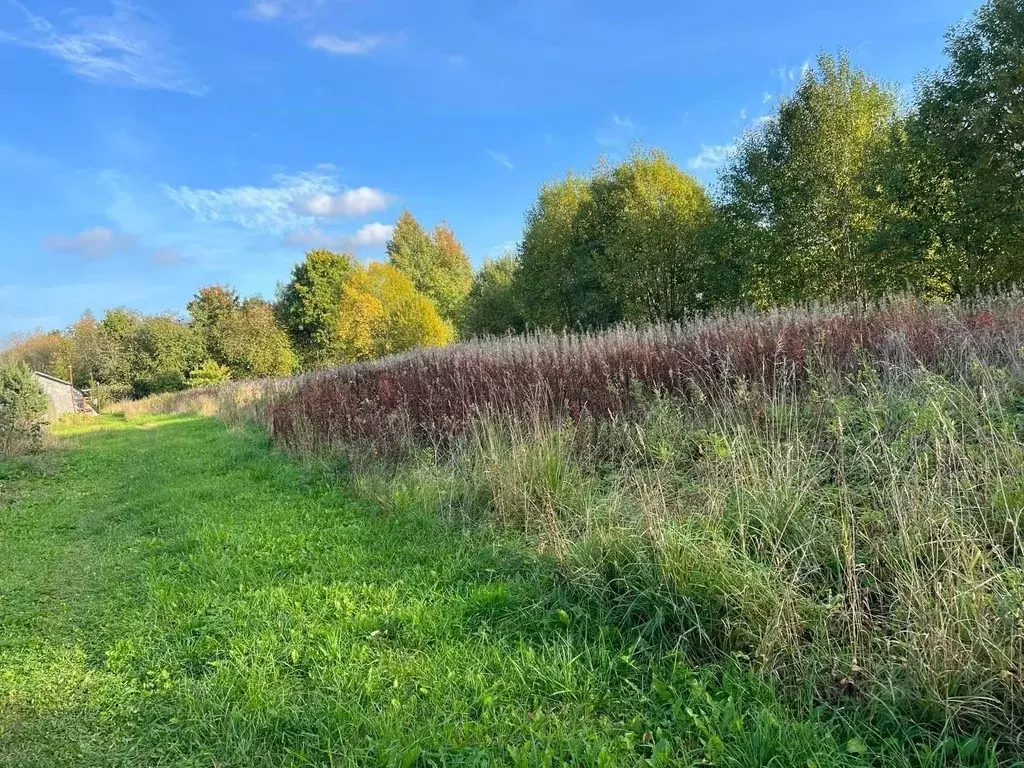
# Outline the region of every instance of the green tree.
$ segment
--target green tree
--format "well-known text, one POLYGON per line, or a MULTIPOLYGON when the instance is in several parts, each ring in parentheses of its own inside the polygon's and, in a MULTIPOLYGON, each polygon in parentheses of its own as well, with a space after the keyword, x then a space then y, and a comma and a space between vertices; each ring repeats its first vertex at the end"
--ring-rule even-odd
POLYGON ((91 312, 87 311, 69 328, 64 336, 65 345, 63 355, 64 367, 68 369, 66 377, 71 378, 79 386, 89 386, 103 379, 105 362, 107 354, 107 341, 101 324, 91 312))
POLYGON ((303 262, 295 265, 290 282, 279 288, 277 310, 280 321, 292 340, 305 368, 311 370, 337 364, 342 358, 338 325, 341 316, 342 288, 352 268, 353 258, 346 254, 339 254, 326 250, 313 250, 308 253, 303 262))
POLYGON ((421 347, 445 345, 452 340, 452 329, 439 314, 433 302, 417 291, 412 281, 392 264, 372 263, 368 267, 354 266, 343 288, 343 311, 338 325, 347 361, 369 360, 421 347))
POLYGON ((1024 89, 1024 4, 1019 0, 988 0, 966 25, 951 30, 946 47, 950 62, 944 71, 923 84, 915 111, 905 121, 900 154, 883 164, 883 199, 897 214, 890 223, 887 243, 899 245, 928 262, 932 284, 952 294, 966 295, 1024 279, 1024 89))
POLYGON ((592 185, 587 178, 570 172, 566 178, 543 185, 536 201, 528 213, 520 253, 519 285, 525 319, 533 327, 559 328, 603 326, 620 317, 620 310, 605 292, 601 273, 600 254, 596 253, 598 207, 593 200, 592 185))
POLYGON ((472 281, 472 270, 469 259, 463 247, 448 224, 443 222, 436 226, 432 235, 428 234, 408 210, 404 210, 397 221, 387 247, 389 262, 411 280, 417 291, 433 301, 442 317, 452 323, 456 322, 472 281))
POLYGON ((869 160, 889 136, 897 102, 891 92, 852 66, 845 55, 838 58, 822 55, 806 74, 795 94, 782 102, 775 116, 742 139, 735 159, 724 173, 723 188, 726 200, 722 219, 731 227, 727 237, 747 256, 750 270, 749 297, 762 305, 874 295, 903 286, 903 276, 876 258, 870 247, 879 224, 878 211, 868 185, 869 160))
POLYGON ((472 284, 473 278, 472 266, 463 246, 446 221, 437 224, 432 235, 436 264, 435 268, 432 272, 432 283, 421 291, 435 302, 441 316, 451 323, 457 322, 472 284))
POLYGON ((199 336, 206 350, 207 355, 221 362, 224 356, 222 335, 224 322, 238 311, 241 305, 237 292, 229 286, 219 284, 201 288, 187 305, 187 310, 191 319, 192 326, 199 336))
POLYGON ((30 449, 38 446, 41 437, 42 423, 48 407, 48 401, 42 389, 27 364, 20 360, 7 362, 0 367, 0 454, 30 449))
POLYGON ((165 314, 142 317, 135 342, 139 355, 138 369, 134 371, 131 383, 133 394, 137 397, 183 389, 187 386, 188 374, 200 365, 207 355, 201 336, 190 326, 174 315, 165 314))
POLYGON ((649 322, 667 319, 681 319, 695 312, 708 309, 718 292, 713 285, 713 278, 719 278, 711 255, 705 251, 702 234, 712 214, 711 202, 700 183, 669 160, 665 152, 639 152, 592 182, 593 196, 597 202, 600 237, 600 272, 603 291, 621 311, 620 319, 636 322, 649 322))
POLYGON ((891 290, 906 289, 927 297, 947 298, 951 292, 951 266, 947 260, 948 252, 941 247, 941 239, 930 223, 946 220, 952 215, 945 202, 948 192, 933 183, 935 178, 925 166, 921 149, 911 138, 908 128, 913 116, 903 116, 892 122, 887 140, 882 142, 872 156, 868 167, 869 189, 877 222, 869 247, 877 270, 886 269, 890 279, 879 281, 891 290))
POLYGON ((474 278, 471 289, 465 303, 465 308, 461 322, 461 335, 466 338, 488 335, 500 335, 510 332, 520 332, 525 330, 526 324, 523 314, 517 286, 519 265, 515 255, 510 253, 495 260, 487 260, 474 278))
POLYGON ((298 366, 298 358, 292 347, 288 334, 279 326, 272 304, 257 298, 251 298, 244 301, 238 309, 222 319, 219 332, 224 363, 235 379, 286 376, 292 374, 298 366))
POLYGON ((146 353, 141 346, 141 337, 144 317, 140 313, 121 307, 108 310, 100 323, 104 340, 105 353, 100 378, 112 399, 121 399, 132 395, 135 390, 135 384, 145 374, 147 367, 146 353))
POLYGON ((386 246, 389 263, 412 281, 416 289, 424 293, 433 284, 436 258, 434 243, 430 236, 408 209, 404 209, 398 218, 386 246))

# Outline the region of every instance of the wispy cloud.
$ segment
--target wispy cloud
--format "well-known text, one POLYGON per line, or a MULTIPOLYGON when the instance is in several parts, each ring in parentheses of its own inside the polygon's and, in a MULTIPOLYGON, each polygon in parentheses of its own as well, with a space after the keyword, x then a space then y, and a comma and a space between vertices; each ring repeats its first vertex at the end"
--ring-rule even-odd
POLYGON ((508 155, 489 149, 486 151, 490 157, 498 164, 510 171, 514 170, 514 166, 508 155))
POLYGON ((152 261, 154 265, 167 267, 174 266, 179 266, 184 264, 188 261, 179 250, 174 248, 161 248, 154 251, 152 255, 152 261))
POLYGON ((117 233, 105 227, 94 227, 73 235, 50 235, 44 238, 42 244, 45 249, 52 251, 74 254, 85 259, 99 259, 117 252, 125 251, 134 248, 137 242, 137 237, 132 234, 117 233))
POLYGON ((261 230, 280 234, 310 228, 316 219, 363 215, 385 208, 398 198, 376 188, 364 187, 346 190, 341 187, 332 169, 322 166, 317 170, 295 174, 278 173, 272 177, 272 185, 231 187, 220 189, 196 189, 189 187, 164 187, 165 193, 202 223, 229 223, 248 229, 261 230))
POLYGON ((637 127, 630 116, 622 116, 614 113, 597 129, 596 140, 600 145, 608 147, 620 147, 631 142, 635 136, 637 127))
POLYGON ((315 50, 321 50, 334 55, 351 56, 365 55, 391 40, 391 37, 384 35, 362 35, 348 38, 344 38, 331 34, 322 34, 310 38, 308 42, 309 47, 315 50))
POLYGON ((336 195, 320 193, 298 200, 295 205, 295 210, 302 215, 320 218, 357 217, 385 209, 397 201, 397 197, 377 188, 365 186, 348 190, 336 195))
POLYGON ((790 87, 798 82, 811 70, 811 64, 810 60, 805 60, 799 67, 783 66, 772 71, 772 74, 778 78, 784 89, 790 87))
POLYGON ((507 255, 513 255, 518 251, 519 245, 518 241, 514 240, 507 240, 502 243, 491 247, 487 252, 485 256, 486 259, 497 259, 507 255))
POLYGON ((720 166, 725 163, 736 150, 736 144, 720 145, 710 145, 702 144, 700 151, 697 155, 688 160, 688 167, 693 170, 699 170, 712 169, 720 166))
POLYGON ((200 95, 206 91, 184 69, 172 44, 167 26, 154 14, 123 0, 114 0, 112 16, 76 16, 63 28, 32 12, 18 0, 0 0, 0 41, 44 52, 61 61, 74 73, 89 80, 117 86, 164 90, 200 95))
POLYGON ((285 238, 285 244, 307 248, 323 248, 339 250, 377 247, 386 243, 393 233, 393 226, 376 222, 363 226, 355 234, 329 234, 317 228, 292 233, 285 238))
POLYGON ((315 171, 296 174, 277 174, 272 177, 273 185, 264 187, 252 186, 231 187, 220 189, 195 189, 187 186, 177 187, 164 186, 164 191, 170 198, 192 214, 195 219, 203 223, 232 223, 248 229, 258 229, 281 232, 296 228, 304 224, 304 217, 294 210, 297 202, 318 195, 333 195, 339 191, 335 178, 325 172, 315 171))
POLYGON ((261 21, 288 20, 300 19, 309 15, 324 4, 323 0, 252 0, 245 14, 250 18, 261 21))
MULTIPOLYGON (((364 56, 385 45, 399 41, 405 36, 401 34, 352 34, 345 36, 325 32, 321 32, 308 37, 306 45, 311 49, 339 56, 364 56)), ((310 19, 327 4, 327 0, 250 0, 248 8, 243 12, 244 17, 263 22, 304 22, 302 26, 308 28, 312 26, 310 19)))

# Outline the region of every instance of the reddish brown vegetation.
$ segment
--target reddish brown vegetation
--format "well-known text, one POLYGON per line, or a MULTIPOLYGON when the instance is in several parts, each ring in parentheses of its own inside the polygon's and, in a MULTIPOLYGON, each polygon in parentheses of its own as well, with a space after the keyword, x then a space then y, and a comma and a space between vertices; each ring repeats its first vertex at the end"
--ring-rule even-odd
POLYGON ((422 351, 369 364, 354 365, 308 377, 270 407, 271 429, 280 440, 327 447, 363 443, 382 455, 393 453, 410 440, 438 444, 461 434, 482 417, 500 415, 531 421, 613 417, 631 412, 653 392, 689 398, 714 398, 743 382, 747 387, 772 389, 782 382, 804 388, 815 375, 845 375, 868 365, 883 376, 920 366, 947 374, 962 372, 974 361, 1015 368, 1024 342, 1024 301, 1016 294, 974 305, 930 306, 911 301, 896 301, 869 308, 832 307, 713 318, 688 325, 665 325, 644 329, 624 328, 584 335, 545 335, 469 343, 445 349, 422 351))

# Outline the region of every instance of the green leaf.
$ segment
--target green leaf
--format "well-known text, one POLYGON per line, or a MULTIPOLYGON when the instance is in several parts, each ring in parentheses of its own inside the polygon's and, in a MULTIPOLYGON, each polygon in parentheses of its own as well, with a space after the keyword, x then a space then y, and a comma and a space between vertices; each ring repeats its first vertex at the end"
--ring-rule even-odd
POLYGON ((868 751, 868 747, 864 740, 859 737, 853 737, 847 742, 845 747, 848 754, 866 755, 868 751))

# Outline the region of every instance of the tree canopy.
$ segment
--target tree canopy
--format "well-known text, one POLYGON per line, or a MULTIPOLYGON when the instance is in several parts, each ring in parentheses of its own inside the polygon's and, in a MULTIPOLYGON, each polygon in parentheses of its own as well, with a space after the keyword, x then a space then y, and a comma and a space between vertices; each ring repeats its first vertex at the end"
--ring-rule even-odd
POLYGON ((412 281, 392 264, 372 263, 367 267, 356 265, 343 286, 343 310, 339 323, 340 338, 346 362, 363 361, 398 353, 419 347, 441 346, 452 341, 452 331, 430 300, 417 291, 412 281))
POLYGON ((277 310, 281 323, 287 331, 306 368, 313 369, 338 364, 342 359, 338 327, 341 311, 342 287, 350 272, 353 259, 349 254, 339 254, 323 249, 309 251, 303 261, 295 265, 290 281, 279 288, 277 310))
POLYGON ((0 455, 26 450, 30 450, 38 445, 41 435, 41 424, 48 407, 48 401, 40 385, 27 364, 19 359, 0 363, 0 455))
POLYGON ((647 322, 682 318, 709 307, 712 255, 704 250, 701 235, 711 216, 712 208, 709 197, 698 181, 671 162, 665 152, 638 152, 596 180, 600 236, 603 255, 600 271, 603 291, 612 297, 622 319, 632 322, 647 322))
POLYGON ((870 154, 886 141, 889 125, 896 113, 896 99, 889 90, 852 65, 847 57, 820 56, 816 68, 808 68, 795 94, 782 102, 775 115, 743 137, 735 157, 722 177, 728 237, 738 244, 749 261, 748 298, 763 305, 874 295, 899 287, 900 277, 875 259, 869 246, 880 221, 867 186, 870 154))
POLYGON ((489 335, 501 335, 525 330, 526 324, 522 309, 517 283, 519 264, 514 254, 506 254, 498 259, 486 261, 474 278, 466 303, 461 323, 461 334, 467 338, 489 335))
POLYGON ((432 234, 428 234, 409 210, 404 210, 398 219, 386 247, 390 264, 410 279, 417 290, 433 302, 441 316, 450 323, 456 322, 471 285, 473 274, 469 259, 463 247, 448 224, 444 222, 438 223, 432 234))
POLYGON ((898 214, 889 225, 889 242, 906 252, 906 261, 927 256, 933 284, 948 295, 968 295, 1024 279, 1024 51, 1024 4, 1017 0, 989 0, 969 23, 951 30, 947 43, 949 63, 945 70, 923 84, 916 109, 900 124, 901 151, 885 159, 885 202, 898 214))
POLYGON ((707 307, 708 285, 715 256, 704 249, 703 232, 713 214, 710 199, 698 181, 675 165, 663 151, 637 151, 616 167, 601 166, 589 177, 573 174, 544 186, 527 216, 518 274, 525 316, 531 325, 542 327, 598 327, 621 321, 643 322, 680 318, 707 307))
POLYGON ((526 224, 520 249, 520 267, 518 273, 525 317, 531 326, 566 328, 576 326, 602 325, 614 321, 618 313, 612 299, 603 293, 598 268, 591 248, 593 211, 592 189, 589 179, 570 172, 566 178, 543 185, 536 201, 526 216, 526 224))

